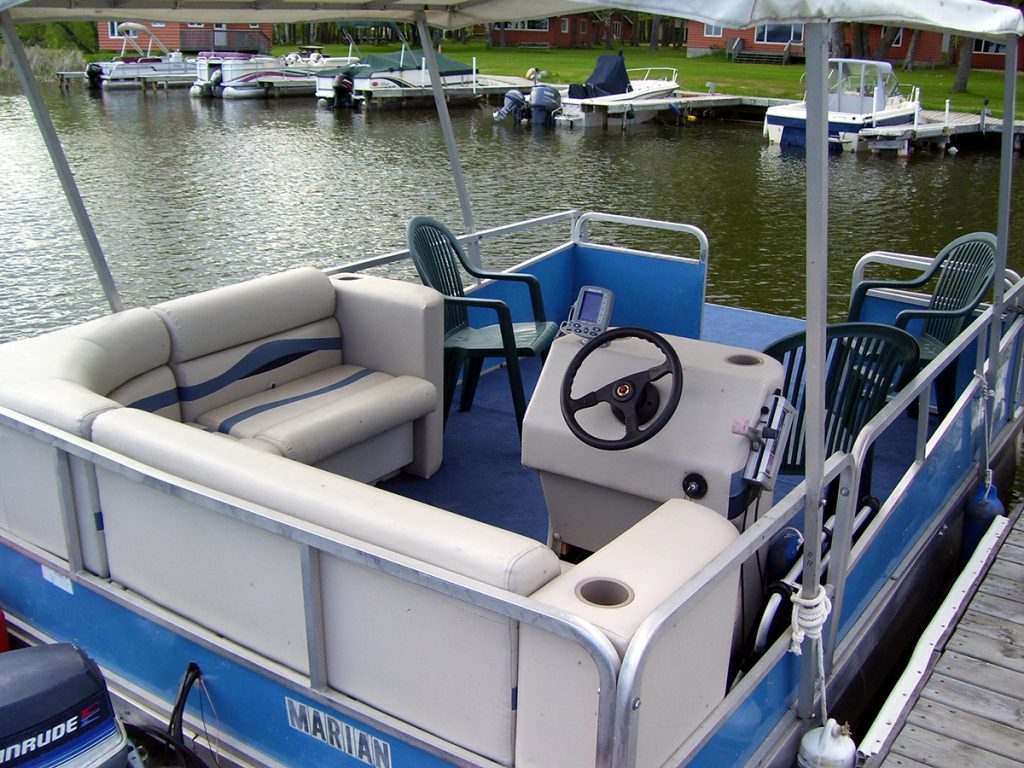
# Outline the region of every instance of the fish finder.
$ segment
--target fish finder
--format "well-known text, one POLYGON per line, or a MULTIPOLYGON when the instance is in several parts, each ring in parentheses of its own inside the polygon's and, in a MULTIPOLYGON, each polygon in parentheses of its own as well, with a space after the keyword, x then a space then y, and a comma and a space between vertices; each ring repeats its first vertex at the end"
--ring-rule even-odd
POLYGON ((571 306, 569 318, 561 324, 561 332, 566 333, 572 333, 587 339, 594 338, 607 330, 611 317, 614 295, 610 290, 595 286, 582 286, 576 300, 571 306))

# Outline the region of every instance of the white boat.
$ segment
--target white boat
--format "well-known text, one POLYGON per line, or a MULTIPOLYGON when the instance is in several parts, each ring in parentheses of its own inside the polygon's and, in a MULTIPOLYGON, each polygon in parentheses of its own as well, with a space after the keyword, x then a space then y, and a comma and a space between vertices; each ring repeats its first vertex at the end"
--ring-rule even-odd
MULTIPOLYGON (((868 144, 859 134, 863 129, 886 126, 913 124, 920 109, 919 88, 913 88, 909 96, 903 94, 893 72, 891 63, 871 60, 835 58, 830 60, 828 109, 829 135, 835 150, 864 150, 868 144)), ((763 131, 769 142, 777 145, 803 147, 806 142, 806 101, 792 104, 771 106, 766 112, 763 131)))
POLYGON ((131 89, 143 87, 149 82, 158 83, 167 87, 190 86, 194 80, 196 71, 196 57, 186 57, 179 51, 170 52, 148 27, 134 22, 121 22, 116 29, 123 38, 121 54, 109 61, 99 61, 88 64, 85 71, 86 84, 91 88, 104 90, 131 89), (149 38, 144 51, 135 37, 143 33, 149 38), (126 55, 129 44, 134 51, 134 55, 126 55), (159 49, 158 55, 153 52, 154 44, 159 49))
POLYGON ((352 64, 359 59, 352 56, 325 56, 315 51, 308 54, 292 53, 282 57, 236 52, 201 52, 197 60, 195 80, 190 90, 191 96, 231 99, 264 98, 271 95, 310 95, 315 92, 318 72, 352 64))
MULTIPOLYGON (((432 106, 431 80, 422 50, 412 50, 404 46, 396 52, 369 55, 351 64, 325 68, 318 73, 316 80, 316 96, 321 104, 336 108, 371 103, 383 106, 390 104, 405 106, 420 104, 432 106)), ((500 94, 511 88, 528 88, 533 85, 529 79, 510 76, 480 74, 474 66, 437 53, 436 58, 441 82, 450 105, 477 103, 486 94, 500 94)))
POLYGON ((585 128, 613 126, 625 122, 636 124, 646 122, 668 107, 664 100, 672 96, 679 87, 677 70, 673 68, 626 68, 623 58, 620 54, 601 56, 586 83, 570 85, 560 89, 560 108, 554 112, 554 125, 564 128, 585 128))
MULTIPOLYGON (((830 729, 800 741, 832 712, 855 711, 862 683, 878 689, 917 628, 914 609, 951 577, 964 499, 998 466, 1013 468, 1022 423, 1023 281, 1007 269, 1014 136, 1003 135, 992 300, 933 362, 899 388, 878 387, 876 358, 868 357, 845 379, 887 400, 847 448, 825 456, 828 293, 827 22, 871 22, 881 10, 871 0, 772 3, 779 20, 803 23, 808 68, 806 317, 754 313, 705 301, 710 240, 695 226, 571 210, 478 232, 431 47, 426 53, 472 260, 480 241, 556 230, 551 244, 514 270, 535 275, 550 316, 579 301, 567 328, 589 329, 605 315, 586 300, 596 284, 615 292, 611 332, 584 343, 572 333, 553 342, 523 420, 521 453, 510 405, 453 416, 443 437, 445 301, 432 288, 366 274, 368 269, 408 255, 390 254, 324 271, 309 266, 145 307, 125 309, 15 30, 16 21, 89 18, 106 0, 82 0, 57 10, 49 0, 0 0, 0 26, 113 313, 51 334, 0 345, 0 602, 16 639, 29 645, 72 642, 95 658, 127 725, 171 723, 152 732, 180 754, 201 753, 211 764, 266 767, 338 764, 389 766, 790 766, 798 749, 826 743, 830 729), (801 328, 805 334, 806 398, 798 439, 806 450, 806 474, 785 486, 776 475, 788 409, 776 396, 783 370, 764 346, 801 328), (762 592, 765 548, 786 536, 803 548, 794 621, 769 630, 762 653, 750 656, 745 641, 773 601, 762 592), (953 364, 964 374, 949 412, 929 414, 931 383, 953 364), (634 228, 667 230, 680 240, 668 254, 628 247, 634 228), (516 529, 540 480, 539 532, 516 529), (595 231, 605 223, 624 228, 611 246, 595 231), (825 521, 826 488, 836 481, 833 518, 825 521), (862 489, 862 471, 874 453, 871 486, 862 489)), ((886 3, 886 22, 952 31, 1005 44, 1007 111, 1014 113, 1018 43, 1024 27, 1020 10, 973 0, 886 3)), ((291 22, 366 14, 362 2, 322 0, 312 7, 238 7, 234 0, 179 0, 144 11, 156 19, 291 22)), ((392 5, 375 13, 416 24, 428 47, 430 22, 446 28, 536 15, 539 5, 511 0, 442 3, 423 9, 392 5)), ((0 741, 8 764, 49 746, 48 756, 66 758, 81 716, 53 710, 53 720, 0 741)), ((669 6, 681 16, 729 28, 774 20, 755 0, 722 4, 680 0, 669 6)), ((925 299, 904 291, 872 289, 865 301, 876 329, 925 299)), ((529 302, 504 281, 487 277, 469 291, 470 298, 510 301, 508 320, 526 321, 529 302)), ((883 252, 867 256, 850 282, 879 265, 922 271, 929 259, 883 252)), ((503 392, 487 403, 508 403, 505 372, 500 369, 479 384, 503 392)), ((546 0, 543 13, 579 8, 579 0, 546 0)), ((635 8, 664 14, 666 3, 643 0, 635 8)))

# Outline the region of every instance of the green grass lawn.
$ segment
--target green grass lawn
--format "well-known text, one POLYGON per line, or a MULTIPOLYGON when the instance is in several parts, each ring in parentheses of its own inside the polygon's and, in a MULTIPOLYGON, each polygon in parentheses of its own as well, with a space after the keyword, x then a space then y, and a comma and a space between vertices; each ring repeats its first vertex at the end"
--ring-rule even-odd
MULTIPOLYGON (((687 59, 685 49, 663 48, 653 52, 645 46, 623 48, 627 67, 672 67, 677 69, 681 88, 704 92, 711 81, 719 93, 798 99, 803 97, 803 65, 737 64, 726 60, 723 53, 687 59)), ((481 72, 493 74, 524 75, 529 68, 536 68, 547 72, 546 80, 553 82, 583 82, 588 77, 598 56, 606 52, 603 48, 581 49, 557 49, 489 48, 481 41, 465 43, 447 41, 441 45, 443 54, 470 64, 475 56, 481 72)), ((971 73, 966 94, 951 93, 955 70, 949 67, 920 68, 912 72, 896 72, 906 92, 912 85, 920 86, 923 108, 942 110, 948 98, 954 111, 979 112, 985 105, 985 99, 996 117, 1002 115, 1002 72, 976 70, 971 73)), ((396 46, 361 46, 360 54, 394 50, 396 46)), ((347 45, 328 45, 323 52, 338 55, 347 55, 347 45)), ((1024 120, 1024 96, 1019 96, 1016 118, 1024 120)), ((274 53, 279 55, 295 50, 294 46, 275 46, 274 53)))

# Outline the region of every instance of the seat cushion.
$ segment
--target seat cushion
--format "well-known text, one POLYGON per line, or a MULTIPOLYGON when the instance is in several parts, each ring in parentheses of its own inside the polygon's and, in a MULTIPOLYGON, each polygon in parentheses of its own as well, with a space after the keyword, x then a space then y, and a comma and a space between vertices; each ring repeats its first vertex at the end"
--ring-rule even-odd
POLYGON ((435 387, 425 380, 411 376, 394 376, 378 371, 351 365, 340 365, 233 402, 200 415, 196 422, 203 427, 239 438, 253 438, 270 443, 283 455, 306 464, 315 464, 334 454, 433 411, 436 405, 437 393, 435 387))

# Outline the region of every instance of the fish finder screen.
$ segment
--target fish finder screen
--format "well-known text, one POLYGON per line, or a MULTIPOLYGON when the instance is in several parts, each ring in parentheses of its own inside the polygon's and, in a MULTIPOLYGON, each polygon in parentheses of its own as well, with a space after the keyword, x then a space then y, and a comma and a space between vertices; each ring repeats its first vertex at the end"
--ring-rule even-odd
POLYGON ((603 298, 601 294, 591 291, 586 291, 582 298, 581 305, 578 316, 580 321, 591 323, 597 322, 603 298))

